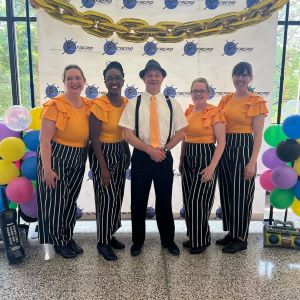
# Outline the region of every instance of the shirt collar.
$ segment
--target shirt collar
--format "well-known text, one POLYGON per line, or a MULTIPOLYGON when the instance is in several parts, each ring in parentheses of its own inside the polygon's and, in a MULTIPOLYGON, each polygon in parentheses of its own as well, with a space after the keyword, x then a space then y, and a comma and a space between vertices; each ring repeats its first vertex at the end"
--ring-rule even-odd
POLYGON ((144 91, 144 93, 142 94, 144 94, 146 99, 150 100, 151 98, 151 96, 155 96, 157 99, 161 97, 162 93, 160 91, 158 94, 154 95, 151 94, 146 91, 144 91))

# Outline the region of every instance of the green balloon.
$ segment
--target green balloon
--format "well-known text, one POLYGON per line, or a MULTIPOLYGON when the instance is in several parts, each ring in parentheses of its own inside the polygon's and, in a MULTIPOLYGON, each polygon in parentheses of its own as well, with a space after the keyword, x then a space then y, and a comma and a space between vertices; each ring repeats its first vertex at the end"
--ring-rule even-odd
POLYGON ((284 133, 282 130, 282 125, 278 124, 273 124, 275 125, 270 125, 264 132, 264 139, 267 144, 273 147, 276 147, 281 141, 286 139, 288 138, 284 133))
POLYGON ((9 208, 12 209, 16 209, 17 208, 17 204, 13 202, 10 202, 9 204, 9 208))
POLYGON ((35 191, 37 190, 37 183, 34 179, 34 181, 31 181, 35 191))
POLYGON ((272 206, 278 209, 285 209, 289 207, 290 207, 294 200, 294 193, 293 189, 284 190, 280 189, 274 189, 270 194, 270 202, 272 206))

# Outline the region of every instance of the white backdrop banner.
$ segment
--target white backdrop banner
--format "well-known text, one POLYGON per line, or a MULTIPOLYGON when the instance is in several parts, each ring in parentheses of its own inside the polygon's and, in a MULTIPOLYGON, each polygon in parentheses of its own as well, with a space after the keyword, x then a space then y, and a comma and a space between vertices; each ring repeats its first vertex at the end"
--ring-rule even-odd
MULTIPOLYGON (((240 61, 246 61, 252 64, 254 72, 254 78, 251 84, 251 88, 271 104, 276 53, 277 13, 263 22, 253 26, 244 28, 230 34, 216 35, 174 43, 160 43, 151 38, 147 42, 138 43, 126 42, 114 34, 109 38, 105 39, 88 34, 78 26, 64 23, 51 17, 40 8, 38 15, 39 64, 40 98, 42 102, 63 92, 62 71, 67 64, 78 64, 83 70, 87 79, 87 85, 82 94, 92 99, 105 93, 105 86, 103 80, 102 72, 108 62, 115 60, 120 62, 123 66, 125 74, 124 95, 131 99, 144 90, 144 85, 138 74, 145 65, 149 59, 155 59, 165 68, 168 74, 163 83, 162 89, 165 94, 176 98, 185 110, 190 102, 189 92, 191 83, 196 77, 205 77, 210 84, 210 102, 216 105, 222 96, 233 89, 231 74, 233 66, 240 61)), ((260 1, 254 0, 220 1, 210 0, 187 1, 161 0, 146 1, 135 0, 72 0, 68 2, 82 12, 89 10, 105 13, 115 21, 125 18, 137 18, 145 20, 150 24, 166 21, 184 22, 211 18, 225 13, 241 11, 260 1)), ((173 211, 177 214, 182 206, 180 178, 178 171, 178 163, 180 147, 173 149, 174 163, 173 211)), ((87 214, 95 211, 94 207, 92 185, 91 181, 84 181, 82 192, 79 201, 79 205, 87 214)), ((264 193, 258 184, 256 190, 253 212, 261 217, 264 209, 264 193)), ((130 182, 127 180, 123 207, 122 212, 130 212, 130 182)), ((154 206, 154 194, 152 190, 148 206, 154 206)), ((218 194, 217 192, 213 213, 218 206, 218 194)))

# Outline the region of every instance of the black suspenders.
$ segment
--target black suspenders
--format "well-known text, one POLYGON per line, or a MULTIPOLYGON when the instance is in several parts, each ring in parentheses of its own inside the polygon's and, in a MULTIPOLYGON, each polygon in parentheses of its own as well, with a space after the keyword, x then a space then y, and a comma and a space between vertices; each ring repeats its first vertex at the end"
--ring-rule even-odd
MULTIPOLYGON (((141 102, 141 96, 140 94, 137 98, 137 100, 135 112, 135 128, 136 136, 139 137, 139 110, 141 102)), ((173 113, 173 109, 171 101, 169 97, 170 96, 165 96, 170 112, 170 117, 169 134, 167 140, 167 144, 170 140, 172 131, 173 113)))

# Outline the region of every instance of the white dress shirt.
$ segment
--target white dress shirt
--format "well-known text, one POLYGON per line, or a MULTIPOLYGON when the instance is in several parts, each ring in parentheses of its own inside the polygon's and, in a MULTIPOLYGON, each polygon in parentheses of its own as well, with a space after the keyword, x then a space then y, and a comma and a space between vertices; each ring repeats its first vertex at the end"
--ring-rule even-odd
MULTIPOLYGON (((141 103, 139 109, 139 138, 146 144, 150 145, 150 101, 152 95, 147 92, 141 93, 141 103)), ((165 147, 169 133, 170 123, 170 111, 165 96, 161 93, 156 94, 158 95, 154 95, 157 100, 157 106, 159 122, 160 142, 160 146, 165 147)), ((135 131, 135 113, 137 98, 134 98, 128 102, 122 114, 121 118, 118 125, 135 131)), ((181 107, 178 102, 174 98, 170 98, 172 104, 173 112, 173 121, 171 135, 171 139, 175 132, 187 126, 187 122, 185 116, 181 107)))

